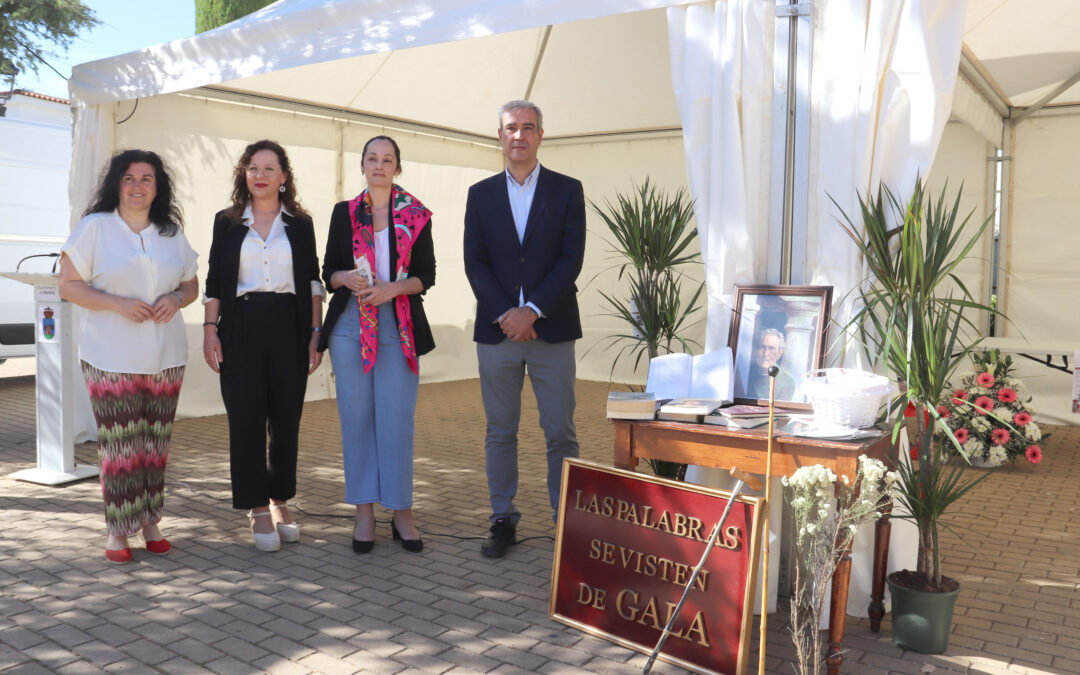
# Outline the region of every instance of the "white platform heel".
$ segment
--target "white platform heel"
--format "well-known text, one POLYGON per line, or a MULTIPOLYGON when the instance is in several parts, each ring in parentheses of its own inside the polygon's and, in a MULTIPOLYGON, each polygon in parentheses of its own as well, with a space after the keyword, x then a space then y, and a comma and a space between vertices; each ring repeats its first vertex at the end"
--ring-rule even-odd
MULTIPOLYGON (((269 552, 274 552, 280 550, 281 544, 281 538, 277 530, 267 533, 259 533, 252 530, 255 548, 260 551, 269 552)), ((254 525, 255 518, 264 517, 270 518, 271 514, 269 511, 256 513, 250 510, 247 515, 254 525)))
MULTIPOLYGON (((300 525, 295 522, 286 524, 284 523, 276 523, 276 529, 281 542, 294 543, 299 541, 300 531, 300 525)), ((287 505, 280 505, 271 503, 269 508, 277 510, 287 509, 287 505)))

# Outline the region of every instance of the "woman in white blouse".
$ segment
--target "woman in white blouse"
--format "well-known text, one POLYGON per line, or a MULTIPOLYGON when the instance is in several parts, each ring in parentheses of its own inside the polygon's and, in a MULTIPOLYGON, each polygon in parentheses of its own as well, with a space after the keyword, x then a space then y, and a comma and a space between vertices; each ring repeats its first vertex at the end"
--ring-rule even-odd
POLYGON ((229 423, 233 508, 247 510, 256 549, 267 551, 279 551, 281 541, 297 542, 300 528, 287 509, 287 501, 295 496, 299 425, 308 375, 320 365, 322 355, 316 350, 322 318, 322 294, 312 220, 298 201, 293 174, 285 149, 272 140, 261 140, 247 146, 235 167, 232 206, 216 214, 205 290, 204 357, 211 368, 220 374, 220 385, 229 423))
POLYGON ((186 333, 179 309, 198 298, 196 255, 182 232, 182 215, 175 201, 172 180, 158 154, 140 150, 127 150, 114 155, 101 178, 93 202, 62 248, 60 296, 85 309, 79 332, 81 364, 98 428, 100 473, 108 532, 106 559, 120 564, 133 558, 127 538, 141 531, 149 553, 164 554, 172 548, 159 529, 163 503, 164 477, 172 426, 187 356, 186 333))

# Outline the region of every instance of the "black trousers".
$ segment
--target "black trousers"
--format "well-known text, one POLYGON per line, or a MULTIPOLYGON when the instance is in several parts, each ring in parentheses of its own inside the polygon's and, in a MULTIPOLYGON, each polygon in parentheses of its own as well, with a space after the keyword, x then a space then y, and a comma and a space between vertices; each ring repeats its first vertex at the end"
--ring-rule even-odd
POLYGON ((228 344, 223 345, 220 384, 229 424, 230 442, 230 466, 234 508, 245 509, 268 505, 270 499, 287 500, 295 497, 299 424, 306 387, 308 366, 307 345, 300 345, 296 329, 297 322, 295 295, 283 293, 249 293, 238 299, 228 344))

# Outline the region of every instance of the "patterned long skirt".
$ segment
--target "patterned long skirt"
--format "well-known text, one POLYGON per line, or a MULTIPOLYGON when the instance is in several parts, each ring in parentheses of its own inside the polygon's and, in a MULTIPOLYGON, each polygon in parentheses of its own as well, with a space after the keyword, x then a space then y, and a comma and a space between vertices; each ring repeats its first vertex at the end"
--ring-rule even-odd
POLYGON ((98 426, 100 478, 105 504, 106 524, 110 535, 129 537, 149 524, 156 524, 161 518, 166 463, 179 391, 183 380, 184 366, 170 368, 153 375, 110 372, 100 370, 82 360, 81 365, 88 388, 93 412, 98 426))

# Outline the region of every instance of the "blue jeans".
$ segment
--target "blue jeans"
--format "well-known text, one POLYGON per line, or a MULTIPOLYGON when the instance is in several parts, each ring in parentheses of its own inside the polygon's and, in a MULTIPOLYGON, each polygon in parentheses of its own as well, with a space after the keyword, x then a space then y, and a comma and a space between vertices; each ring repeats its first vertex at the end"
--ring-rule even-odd
POLYGON ((345 479, 345 501, 350 504, 380 503, 386 508, 396 510, 410 509, 412 505, 414 419, 419 379, 409 368, 403 353, 392 301, 379 306, 379 326, 378 349, 375 364, 367 374, 363 372, 361 351, 359 313, 355 304, 351 302, 333 328, 329 342, 330 359, 333 365, 342 438, 345 479))

